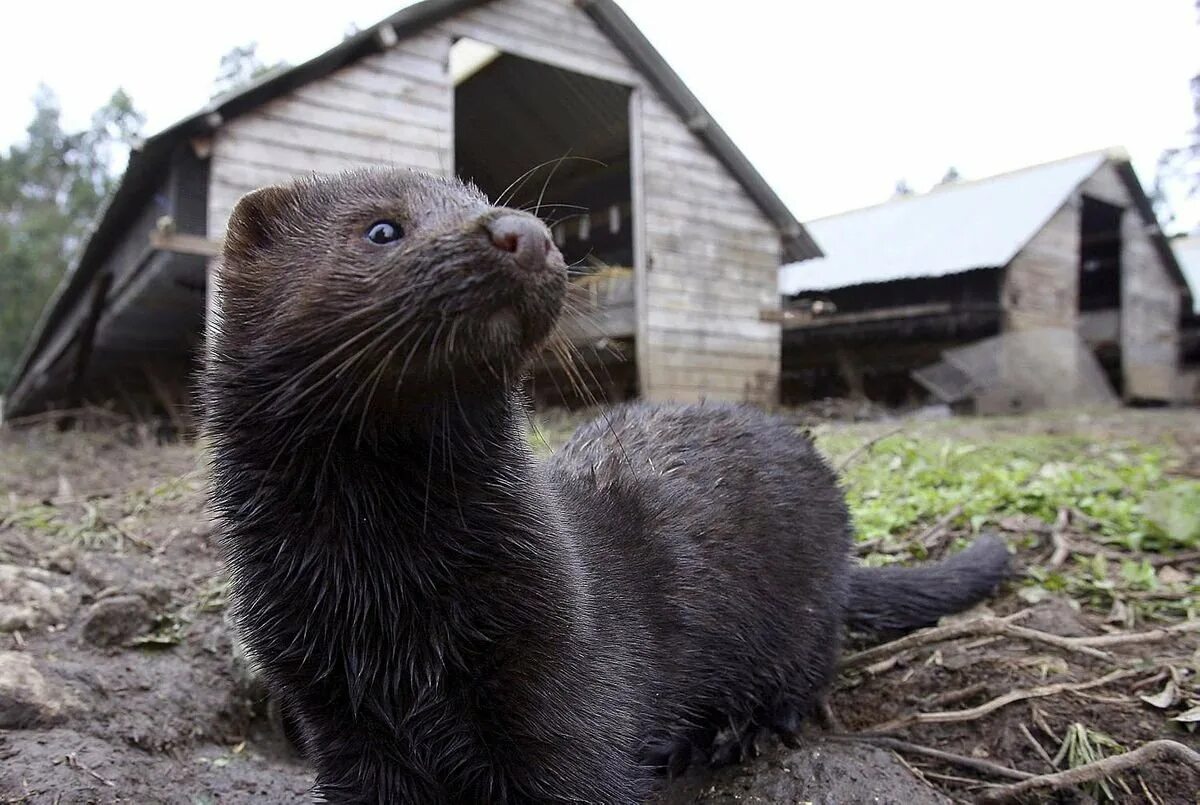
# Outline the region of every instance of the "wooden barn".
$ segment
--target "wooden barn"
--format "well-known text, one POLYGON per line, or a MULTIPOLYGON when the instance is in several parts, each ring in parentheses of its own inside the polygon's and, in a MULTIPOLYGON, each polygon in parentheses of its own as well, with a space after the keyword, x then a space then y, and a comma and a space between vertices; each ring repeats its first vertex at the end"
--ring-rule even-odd
POLYGON ((892 404, 914 403, 925 396, 911 373, 938 361, 946 350, 999 335, 1049 328, 1077 333, 1122 399, 1140 402, 1173 402, 1187 395, 1181 379, 1181 323, 1193 305, 1190 291, 1126 155, 1117 151, 1090 153, 977 181, 943 184, 923 195, 902 196, 882 204, 811 222, 807 225, 826 256, 780 269, 780 289, 785 298, 781 395, 786 403, 825 397, 862 396, 892 404))
MULTIPOLYGON (((251 189, 302 175, 366 165, 404 166, 471 179, 493 198, 534 169, 508 202, 516 207, 539 200, 568 261, 579 264, 578 291, 592 306, 588 319, 565 325, 593 365, 584 373, 601 397, 744 400, 769 404, 777 398, 780 357, 778 266, 821 254, 804 229, 620 8, 610 0, 427 0, 412 5, 306 63, 266 77, 144 140, 32 337, 6 399, 8 418, 48 408, 112 401, 134 410, 183 410, 202 335, 210 263, 218 252, 227 218, 239 196, 251 189)), ((536 392, 550 401, 556 397, 554 372, 536 392)))

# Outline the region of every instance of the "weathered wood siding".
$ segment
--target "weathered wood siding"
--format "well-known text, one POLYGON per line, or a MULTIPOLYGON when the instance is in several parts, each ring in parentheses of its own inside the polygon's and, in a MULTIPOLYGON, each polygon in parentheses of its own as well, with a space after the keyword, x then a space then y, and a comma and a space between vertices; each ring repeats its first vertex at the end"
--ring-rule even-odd
POLYGON ((395 165, 448 174, 453 170, 453 90, 448 70, 451 39, 444 31, 428 31, 298 89, 224 125, 213 136, 208 204, 208 236, 221 238, 229 215, 238 198, 251 189, 315 172, 335 171, 358 166, 395 165))
POLYGON ((1114 167, 1106 165, 1081 186, 1082 192, 1103 201, 1123 207, 1126 211, 1122 218, 1120 346, 1125 396, 1130 399, 1165 401, 1181 400, 1186 393, 1180 373, 1180 336, 1181 298, 1180 291, 1147 233, 1146 226, 1114 167))
POLYGON ((1078 328, 1079 320, 1079 254, 1081 238, 1081 214, 1079 197, 1076 193, 1047 223, 1010 263, 1006 270, 1001 299, 1005 314, 1004 329, 1017 331, 1048 327, 1078 328))
POLYGON ((772 404, 777 400, 780 365, 781 324, 762 320, 762 310, 779 310, 778 281, 781 245, 779 233, 713 155, 655 93, 646 90, 635 95, 641 131, 642 201, 645 270, 639 333, 646 346, 640 350, 644 396, 650 399, 717 399, 772 404))

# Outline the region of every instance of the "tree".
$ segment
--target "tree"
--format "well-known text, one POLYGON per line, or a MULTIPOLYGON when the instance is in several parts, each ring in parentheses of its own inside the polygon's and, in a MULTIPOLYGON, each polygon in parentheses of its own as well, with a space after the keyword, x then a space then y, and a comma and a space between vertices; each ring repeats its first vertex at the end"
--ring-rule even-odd
POLYGON ((957 183, 962 178, 959 172, 954 166, 950 166, 946 171, 940 181, 938 182, 938 186, 951 185, 957 183))
MULTIPOLYGON (((1185 200, 1200 197, 1200 74, 1191 79, 1193 107, 1197 123, 1189 132, 1182 145, 1163 151, 1158 162, 1151 196, 1157 214, 1163 226, 1181 225, 1187 230, 1189 222, 1177 220, 1175 206, 1185 200)), ((1190 225, 1197 226, 1200 222, 1194 220, 1190 225)))
POLYGON ((63 129, 59 104, 53 92, 43 85, 34 96, 35 111, 24 140, 0 155, 0 390, 8 384, 25 343, 41 311, 86 236, 89 227, 116 181, 116 176, 145 121, 125 92, 117 89, 108 103, 94 114, 88 129, 70 133, 63 129))
POLYGON ((214 97, 218 97, 241 89, 264 75, 286 67, 285 61, 267 65, 257 53, 258 42, 251 42, 243 45, 233 47, 222 56, 214 84, 214 97))
MULTIPOLYGON (((1182 222, 1177 220, 1174 208, 1179 202, 1200 197, 1200 74, 1196 74, 1190 81, 1193 111, 1196 123, 1190 130, 1180 146, 1165 150, 1159 158, 1151 196, 1158 216, 1165 229, 1179 223, 1185 231, 1189 226, 1200 226, 1200 221, 1182 222)), ((1196 8, 1200 12, 1200 0, 1196 1, 1196 8)))
POLYGON ((905 197, 914 195, 914 191, 906 179, 902 178, 896 182, 894 189, 893 196, 895 198, 905 197))

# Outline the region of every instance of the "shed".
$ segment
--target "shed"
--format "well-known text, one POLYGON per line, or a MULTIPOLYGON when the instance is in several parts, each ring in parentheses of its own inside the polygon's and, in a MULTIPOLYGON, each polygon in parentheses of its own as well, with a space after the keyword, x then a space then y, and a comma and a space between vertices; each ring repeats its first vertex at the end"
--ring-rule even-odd
POLYGON ((1115 388, 1128 401, 1168 402, 1180 398, 1181 322, 1192 305, 1191 293, 1127 156, 1119 149, 1085 154, 981 180, 940 185, 924 195, 903 196, 878 205, 814 221, 807 225, 826 256, 780 269, 780 289, 785 305, 782 387, 785 401, 857 393, 895 404, 917 396, 911 372, 939 360, 945 350, 1001 334, 1052 328, 1074 332, 1095 354, 1115 388))
POLYGON ((218 253, 227 218, 238 198, 251 189, 305 174, 368 165, 406 166, 471 179, 494 199, 536 165, 546 165, 510 198, 514 206, 545 198, 557 241, 570 261, 604 268, 581 279, 581 289, 595 305, 588 323, 567 322, 572 338, 597 347, 585 375, 606 378, 594 392, 620 397, 635 393, 650 399, 717 399, 772 403, 777 395, 780 352, 779 265, 820 255, 806 231, 619 7, 609 0, 423 0, 314 58, 215 101, 142 143, 28 344, 7 396, 7 417, 90 401, 116 400, 134 409, 181 407, 202 338, 209 265, 218 253))

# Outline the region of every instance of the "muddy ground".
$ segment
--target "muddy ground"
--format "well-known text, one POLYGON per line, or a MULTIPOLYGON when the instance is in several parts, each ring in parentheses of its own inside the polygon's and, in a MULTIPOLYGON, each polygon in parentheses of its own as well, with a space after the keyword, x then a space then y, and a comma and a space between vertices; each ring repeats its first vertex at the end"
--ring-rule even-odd
MULTIPOLYGON (((305 802, 312 777, 273 728, 265 695, 236 658, 224 619, 225 584, 204 512, 203 468, 194 445, 160 442, 144 427, 95 422, 83 431, 63 433, 44 427, 0 431, 0 802, 60 803, 111 802, 154 803, 305 802)), ((968 802, 1022 776, 1047 774, 1165 737, 1200 749, 1185 717, 1199 702, 1196 677, 1200 632, 1191 629, 1191 596, 1200 553, 1183 549, 1150 557, 1178 606, 1133 613, 1083 606, 1068 593, 1030 586, 1022 575, 955 635, 885 646, 872 655, 854 655, 871 644, 851 642, 849 664, 831 698, 833 726, 811 728, 810 742, 792 753, 766 744, 762 759, 710 776, 697 772, 662 795, 663 802, 968 802), (1085 640, 1055 644, 997 626, 997 618, 1013 615, 1008 624, 1068 638, 1134 634, 1136 642, 1095 647, 1085 640), (829 732, 883 734, 906 743, 849 743, 829 738, 829 732), (932 758, 922 747, 950 753, 950 758, 932 758)), ((1181 478, 1200 475, 1200 413, 1193 411, 1119 413, 1090 417, 953 422, 959 437, 985 441, 1013 433, 1080 433, 1098 442, 1133 439, 1168 450, 1170 471, 1181 478)), ((1199 803, 1200 775, 1180 764, 1158 762, 1092 788, 1038 794, 1028 801, 1199 803)), ((1057 525, 1010 518, 1002 527, 1025 570, 1053 564, 1057 547, 1073 558, 1118 550, 1091 543, 1086 521, 1075 517, 1057 525)), ((934 424, 892 423, 824 428, 855 448, 838 460, 865 460, 876 437, 899 428, 917 432, 934 424)), ((937 556, 970 528, 928 523, 910 533, 937 556)))

